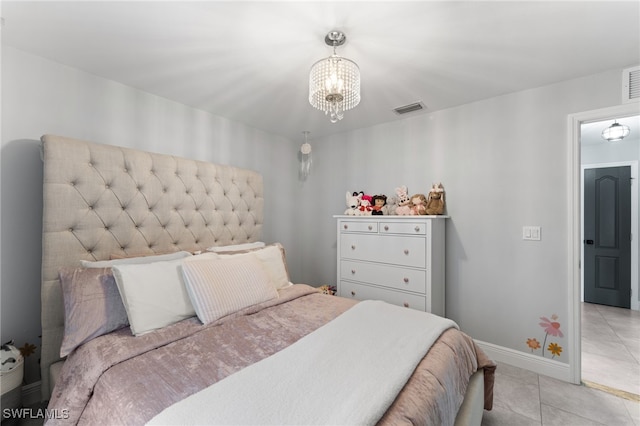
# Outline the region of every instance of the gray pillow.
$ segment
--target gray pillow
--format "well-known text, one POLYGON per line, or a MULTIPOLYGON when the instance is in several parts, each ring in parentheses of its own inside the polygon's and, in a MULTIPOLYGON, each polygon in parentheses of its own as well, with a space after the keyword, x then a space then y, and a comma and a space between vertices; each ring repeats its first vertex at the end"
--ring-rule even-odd
POLYGON ((64 334, 60 356, 65 357, 77 347, 96 337, 106 334, 129 325, 128 317, 115 281, 111 268, 63 268, 59 272, 64 302, 64 311, 65 319, 64 334))

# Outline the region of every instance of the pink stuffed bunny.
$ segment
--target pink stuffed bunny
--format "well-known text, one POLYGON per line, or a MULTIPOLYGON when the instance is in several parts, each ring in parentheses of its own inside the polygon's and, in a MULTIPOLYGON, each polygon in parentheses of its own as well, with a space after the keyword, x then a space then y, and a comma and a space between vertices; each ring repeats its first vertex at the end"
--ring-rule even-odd
POLYGON ((409 205, 410 199, 407 190, 407 188, 404 184, 403 186, 396 188, 396 193, 398 197, 398 206, 395 211, 396 215, 411 215, 411 209, 409 205))

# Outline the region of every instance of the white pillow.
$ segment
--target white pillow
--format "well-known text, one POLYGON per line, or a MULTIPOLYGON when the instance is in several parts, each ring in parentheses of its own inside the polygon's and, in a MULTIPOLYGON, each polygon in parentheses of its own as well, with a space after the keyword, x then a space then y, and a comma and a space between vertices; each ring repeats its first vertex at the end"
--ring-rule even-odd
POLYGON ((283 250, 279 244, 271 245, 264 248, 246 253, 234 254, 218 254, 221 259, 236 257, 255 257, 261 261, 266 270, 273 285, 276 289, 280 289, 290 286, 289 278, 283 254, 283 250))
POLYGON ((226 252, 230 252, 248 250, 260 248, 265 247, 266 244, 263 242, 254 242, 252 243, 247 243, 234 245, 220 246, 213 246, 206 249, 208 251, 217 253, 226 252))
POLYGON ((220 255, 215 253, 209 252, 203 252, 205 253, 197 254, 188 258, 183 259, 184 262, 188 262, 202 260, 206 259, 208 260, 219 259, 220 255))
POLYGON ((254 257, 234 257, 223 259, 207 259, 184 262, 182 270, 190 297, 198 317, 203 323, 207 324, 244 308, 279 297, 277 291, 270 282, 269 278, 260 261, 254 257))
POLYGON ((171 261, 142 264, 135 264, 113 265, 112 270, 129 319, 130 328, 133 334, 137 336, 153 330, 158 329, 195 315, 195 311, 189 297, 179 267, 184 262, 183 258, 171 261))
POLYGON ((110 267, 115 265, 130 264, 145 264, 162 261, 167 261, 185 258, 193 255, 187 251, 180 251, 174 253, 158 255, 142 256, 100 261, 91 261, 81 260, 80 262, 82 267, 89 268, 99 268, 110 267))

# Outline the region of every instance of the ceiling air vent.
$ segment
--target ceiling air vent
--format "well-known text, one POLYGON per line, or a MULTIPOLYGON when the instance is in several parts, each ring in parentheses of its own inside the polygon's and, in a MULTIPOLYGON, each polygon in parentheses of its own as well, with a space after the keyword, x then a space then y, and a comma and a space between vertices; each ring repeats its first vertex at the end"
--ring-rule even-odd
POLYGON ((623 103, 627 103, 635 101, 640 100, 640 66, 629 68, 623 70, 622 89, 623 103))
POLYGON ((407 114, 413 112, 420 111, 426 109, 426 108, 422 102, 418 102, 414 103, 395 108, 393 110, 396 114, 401 115, 407 114))

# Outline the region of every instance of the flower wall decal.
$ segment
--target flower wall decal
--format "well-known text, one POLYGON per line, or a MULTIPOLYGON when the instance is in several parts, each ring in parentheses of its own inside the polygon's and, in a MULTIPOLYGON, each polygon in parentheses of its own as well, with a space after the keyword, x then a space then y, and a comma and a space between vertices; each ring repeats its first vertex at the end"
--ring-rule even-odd
POLYGON ((19 348, 20 351, 23 357, 27 357, 35 353, 35 351, 37 348, 36 346, 27 342, 23 346, 19 348))
POLYGON ((541 322, 539 324, 543 329, 545 333, 544 339, 542 345, 540 343, 536 338, 528 338, 526 342, 527 346, 530 348, 532 353, 541 348, 543 358, 545 356, 545 350, 550 353, 552 359, 561 355, 562 348, 557 342, 551 342, 547 347, 546 345, 548 337, 551 336, 560 338, 565 337, 560 329, 561 325, 557 320, 559 316, 553 314, 550 319, 544 316, 540 318, 541 322))
POLYGON ((533 338, 534 339, 529 338, 528 340, 527 338, 527 344, 531 350, 532 352, 540 348, 540 343, 537 339, 533 338))
POLYGON ((557 356, 561 356, 560 355, 562 351, 562 347, 561 347, 556 343, 550 343, 547 349, 548 351, 552 353, 553 357, 557 356))
POLYGON ((563 333, 560 330, 560 323, 555 321, 558 317, 555 314, 551 316, 554 321, 550 321, 547 317, 543 317, 539 318, 543 321, 538 324, 544 329, 547 334, 552 336, 563 337, 563 333))

